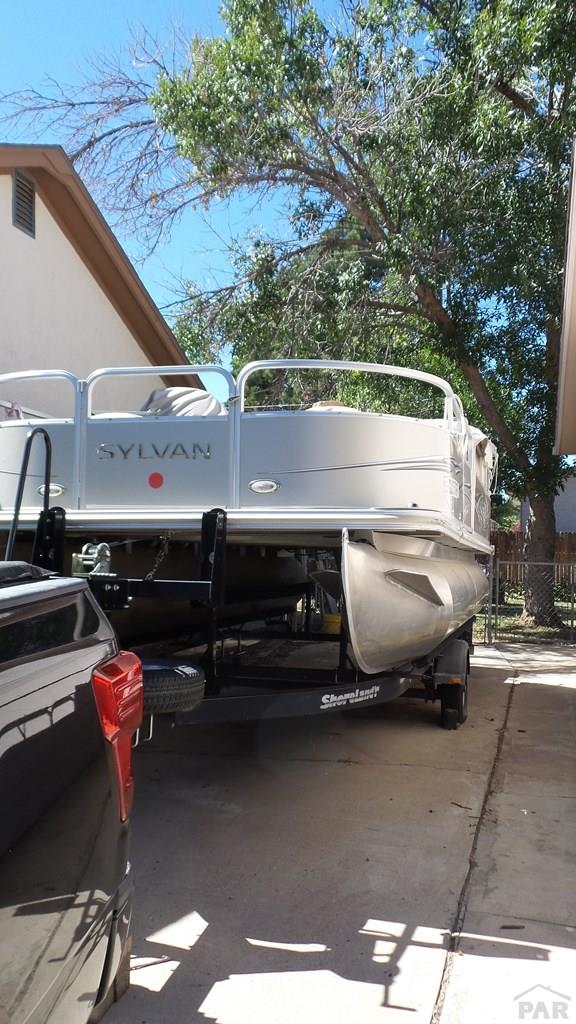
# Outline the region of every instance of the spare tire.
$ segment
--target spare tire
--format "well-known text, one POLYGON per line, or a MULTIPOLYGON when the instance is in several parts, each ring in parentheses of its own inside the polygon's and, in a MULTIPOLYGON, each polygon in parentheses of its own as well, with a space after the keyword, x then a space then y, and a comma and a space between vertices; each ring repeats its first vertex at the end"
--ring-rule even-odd
POLYGON ((205 674, 201 667, 176 658, 165 658, 143 663, 144 715, 150 715, 192 710, 203 699, 205 690, 205 674))

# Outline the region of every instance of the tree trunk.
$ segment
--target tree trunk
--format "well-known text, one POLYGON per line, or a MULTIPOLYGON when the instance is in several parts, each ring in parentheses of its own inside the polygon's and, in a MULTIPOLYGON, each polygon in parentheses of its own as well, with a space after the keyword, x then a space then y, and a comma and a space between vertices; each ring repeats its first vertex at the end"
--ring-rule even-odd
POLYGON ((555 552, 556 529, 554 495, 542 497, 529 497, 530 508, 524 547, 524 557, 527 563, 524 600, 523 623, 532 625, 561 628, 563 623, 555 607, 554 592, 554 569, 553 564, 555 552))

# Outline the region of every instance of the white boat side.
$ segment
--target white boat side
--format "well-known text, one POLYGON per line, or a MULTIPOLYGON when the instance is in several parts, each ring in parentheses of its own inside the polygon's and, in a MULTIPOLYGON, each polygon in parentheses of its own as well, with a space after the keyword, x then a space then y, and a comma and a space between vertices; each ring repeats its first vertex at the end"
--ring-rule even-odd
MULTIPOLYGON (((245 367, 236 381, 224 368, 203 366, 99 369, 83 382, 60 370, 1 375, 0 391, 20 376, 47 380, 66 378, 74 389, 74 416, 69 419, 41 419, 53 443, 51 496, 66 509, 69 529, 152 530, 163 528, 198 530, 203 511, 216 506, 226 509, 231 533, 310 533, 359 528, 417 531, 419 518, 424 535, 445 536, 447 542, 480 551, 488 551, 489 491, 495 464, 495 450, 483 434, 468 427, 460 402, 448 383, 430 374, 399 367, 341 361, 290 360, 257 362, 245 367), (255 372, 269 369, 318 368, 368 372, 413 379, 438 387, 444 398, 444 417, 438 421, 340 408, 258 411, 245 409, 246 383, 255 372), (100 414, 93 412, 95 388, 108 378, 120 376, 178 375, 218 373, 228 387, 228 406, 211 415, 153 415, 131 412, 100 414)), ((26 435, 37 420, 13 419, 0 422, 0 510, 4 522, 10 517, 26 435)), ((22 525, 32 521, 42 502, 42 451, 39 445, 32 453, 23 505, 22 525)))
MULTIPOLYGON (((11 524, 22 457, 31 428, 41 424, 52 443, 51 502, 66 509, 66 538, 138 540, 149 547, 161 533, 186 543, 199 537, 204 513, 215 506, 226 511, 228 542, 241 560, 241 547, 260 546, 279 558, 285 549, 338 549, 350 640, 358 666, 366 673, 382 672, 426 655, 471 618, 486 596, 489 583, 475 556, 489 555, 490 495, 498 459, 490 439, 467 423, 460 400, 447 382, 433 375, 401 367, 343 361, 272 360, 249 364, 236 379, 225 368, 212 366, 107 368, 81 381, 62 370, 0 375, 1 409, 9 408, 10 382, 23 378, 45 380, 47 395, 51 380, 67 380, 72 390, 74 413, 67 419, 19 417, 0 420, 0 529, 11 524), (271 368, 357 371, 415 380, 439 389, 443 397, 443 416, 437 419, 364 412, 332 402, 295 409, 246 409, 246 386, 253 374, 271 368), (194 389, 157 389, 138 412, 98 413, 94 391, 112 377, 180 376, 218 374, 228 391, 225 403, 194 389)), ((33 446, 20 517, 20 528, 33 530, 43 501, 44 450, 33 446)), ((254 560, 253 589, 264 588, 254 560)), ((268 553, 266 568, 269 580, 275 573, 268 553)))

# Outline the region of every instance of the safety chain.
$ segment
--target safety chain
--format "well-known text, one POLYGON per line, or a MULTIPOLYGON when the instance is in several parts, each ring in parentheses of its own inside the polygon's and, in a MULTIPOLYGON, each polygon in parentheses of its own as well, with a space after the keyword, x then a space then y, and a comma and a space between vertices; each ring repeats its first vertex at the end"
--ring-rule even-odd
POLYGON ((174 531, 169 531, 160 537, 161 543, 152 567, 143 579, 146 581, 150 581, 154 579, 160 566, 166 557, 169 547, 170 541, 174 534, 174 531))

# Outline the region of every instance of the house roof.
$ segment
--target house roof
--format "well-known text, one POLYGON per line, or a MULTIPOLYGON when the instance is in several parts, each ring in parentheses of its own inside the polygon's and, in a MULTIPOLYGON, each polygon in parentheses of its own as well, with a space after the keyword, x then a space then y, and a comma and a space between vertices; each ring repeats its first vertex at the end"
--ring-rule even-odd
POLYGON ((564 273, 564 294, 559 369, 559 384, 555 447, 555 454, 576 454, 576 186, 574 181, 576 173, 576 139, 573 145, 571 182, 569 191, 568 224, 564 273))
MULTIPOLYGON (((133 335, 151 365, 177 365, 189 362, 168 325, 135 271, 130 261, 61 146, 0 144, 0 174, 21 170, 34 180, 39 195, 60 227, 133 335)), ((170 384, 200 384, 195 377, 182 378, 169 377, 170 384)))

